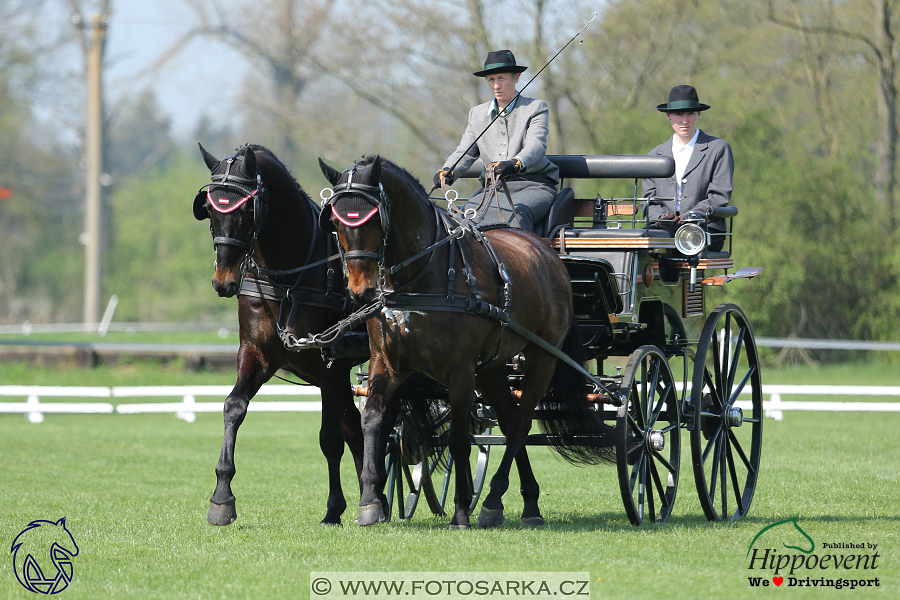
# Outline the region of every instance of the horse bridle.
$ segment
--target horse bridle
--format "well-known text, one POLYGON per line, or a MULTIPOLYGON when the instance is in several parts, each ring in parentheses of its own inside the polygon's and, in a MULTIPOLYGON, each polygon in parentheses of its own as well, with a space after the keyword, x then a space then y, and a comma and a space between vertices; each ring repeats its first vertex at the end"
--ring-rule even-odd
MULTIPOLYGON (((381 244, 377 252, 361 250, 344 251, 338 244, 344 268, 346 274, 346 261, 353 259, 371 259, 377 261, 379 268, 383 267, 385 249, 390 227, 390 211, 381 182, 376 186, 353 181, 354 173, 361 168, 356 164, 344 171, 348 176, 347 182, 322 190, 320 195, 323 199, 321 223, 323 219, 329 219, 332 214, 337 215, 333 206, 340 197, 353 194, 361 196, 375 208, 377 208, 382 228, 382 237, 381 244), (330 191, 330 195, 325 194, 330 191)), ((363 224, 361 223, 349 226, 357 226, 363 224)))
POLYGON ((266 191, 262 180, 261 173, 258 167, 254 179, 229 173, 236 159, 244 160, 242 156, 236 155, 226 158, 226 170, 224 174, 215 174, 211 176, 211 183, 204 185, 199 189, 198 194, 205 192, 210 206, 218 212, 225 213, 232 212, 252 199, 253 220, 253 227, 249 241, 223 236, 216 236, 210 221, 210 232, 213 237, 214 248, 220 245, 227 245, 246 250, 247 254, 243 262, 245 263, 252 257, 254 244, 266 222, 266 210, 263 202, 266 191), (224 211, 217 208, 209 191, 213 186, 236 190, 245 196, 224 211), (256 188, 250 188, 255 184, 256 188))

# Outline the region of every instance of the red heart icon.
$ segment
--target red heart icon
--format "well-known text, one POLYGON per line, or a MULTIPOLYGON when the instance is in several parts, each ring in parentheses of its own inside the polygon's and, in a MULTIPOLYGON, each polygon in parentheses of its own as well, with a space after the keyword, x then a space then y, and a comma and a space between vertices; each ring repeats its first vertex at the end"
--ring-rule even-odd
POLYGON ((783 577, 773 577, 773 582, 774 582, 776 586, 780 586, 783 582, 783 577))

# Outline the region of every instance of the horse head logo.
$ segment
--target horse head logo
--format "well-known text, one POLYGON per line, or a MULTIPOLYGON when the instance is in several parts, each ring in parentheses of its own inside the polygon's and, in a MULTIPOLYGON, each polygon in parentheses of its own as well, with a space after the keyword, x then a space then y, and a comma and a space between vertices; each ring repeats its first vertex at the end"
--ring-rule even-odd
POLYGON ((797 517, 786 519, 769 525, 760 530, 756 535, 748 548, 747 556, 749 557, 751 551, 754 545, 761 536, 768 531, 780 526, 788 524, 792 524, 794 528, 783 528, 777 532, 781 535, 782 545, 786 548, 796 550, 806 554, 811 554, 815 549, 815 543, 811 537, 801 528, 797 522, 797 517), (784 542, 785 538, 789 541, 794 542, 799 545, 790 545, 784 542), (796 537, 797 532, 801 537, 796 537))
POLYGON ((79 549, 65 523, 65 517, 55 522, 43 520, 33 521, 14 539, 11 550, 14 555, 14 567, 16 576, 21 585, 32 592, 43 594, 56 594, 65 589, 73 578, 73 567, 72 558, 78 555, 79 549))

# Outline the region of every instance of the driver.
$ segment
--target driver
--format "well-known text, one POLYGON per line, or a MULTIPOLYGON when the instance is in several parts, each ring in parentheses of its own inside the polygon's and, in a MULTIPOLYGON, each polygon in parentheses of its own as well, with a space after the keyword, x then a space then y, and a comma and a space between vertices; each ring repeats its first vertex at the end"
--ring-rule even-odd
MULTIPOLYGON (((483 222, 503 222, 530 231, 549 212, 557 193, 556 187, 559 182, 559 169, 545 157, 549 107, 544 101, 522 96, 516 98, 516 86, 521 74, 527 67, 517 65, 513 54, 508 50, 488 52, 483 69, 472 73, 477 77, 484 77, 493 94, 493 100, 470 109, 467 127, 457 148, 433 177, 434 187, 441 187, 442 180, 449 186, 480 157, 486 166, 495 162, 494 173, 497 178, 504 180, 516 211, 515 217, 509 209, 509 204, 503 191, 493 194, 483 222), (483 131, 485 132, 473 147, 473 142, 483 131), (499 113, 495 123, 487 127, 499 113)), ((466 203, 465 209, 478 209, 484 193, 485 172, 479 177, 480 187, 466 203)))
MULTIPOLYGON (((649 205, 648 216, 654 227, 668 231, 673 236, 685 214, 695 210, 705 217, 705 210, 709 207, 723 207, 729 204, 732 192, 733 160, 730 145, 725 141, 708 135, 696 127, 700 113, 710 108, 707 104, 700 103, 695 88, 689 85, 677 85, 670 92, 668 102, 657 106, 657 110, 666 114, 674 131, 673 137, 652 150, 649 156, 666 156, 675 159, 676 169, 673 177, 642 179, 643 197, 676 198, 661 205, 649 205)), ((710 251, 720 251, 724 245, 726 225, 723 218, 709 221, 709 232, 711 236, 710 251)))

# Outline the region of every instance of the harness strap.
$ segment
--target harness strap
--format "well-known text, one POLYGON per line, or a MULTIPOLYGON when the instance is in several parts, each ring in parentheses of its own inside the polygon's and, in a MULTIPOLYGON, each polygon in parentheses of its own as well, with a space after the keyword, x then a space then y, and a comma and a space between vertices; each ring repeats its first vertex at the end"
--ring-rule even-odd
POLYGON ((259 298, 265 300, 280 302, 288 297, 303 305, 334 310, 344 312, 350 309, 350 300, 342 294, 330 293, 324 293, 320 290, 301 288, 289 290, 280 286, 275 286, 257 279, 247 277, 243 279, 239 295, 259 298))
POLYGON ((220 245, 228 245, 237 247, 242 249, 249 250, 252 248, 251 243, 233 238, 227 237, 218 236, 214 236, 213 241, 214 247, 220 245))

